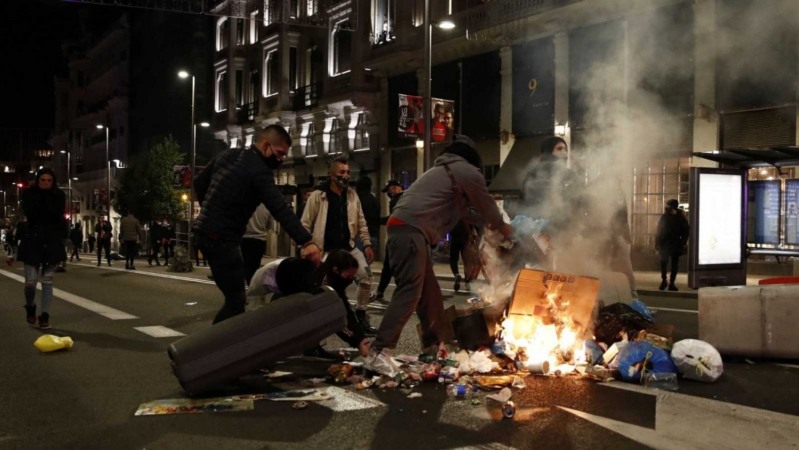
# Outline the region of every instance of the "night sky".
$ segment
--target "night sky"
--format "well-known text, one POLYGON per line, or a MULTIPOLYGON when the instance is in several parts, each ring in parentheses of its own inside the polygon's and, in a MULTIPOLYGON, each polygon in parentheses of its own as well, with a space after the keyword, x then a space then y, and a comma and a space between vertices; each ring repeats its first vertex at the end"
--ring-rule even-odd
POLYGON ((52 130, 54 119, 54 75, 66 75, 66 64, 61 51, 61 42, 97 33, 122 12, 120 7, 98 6, 60 0, 3 0, 0 4, 0 45, 3 61, 0 77, 5 93, 4 107, 0 124, 0 159, 15 158, 18 148, 11 148, 7 143, 19 141, 19 128, 25 129, 22 133, 26 136, 42 134, 45 140, 52 130))

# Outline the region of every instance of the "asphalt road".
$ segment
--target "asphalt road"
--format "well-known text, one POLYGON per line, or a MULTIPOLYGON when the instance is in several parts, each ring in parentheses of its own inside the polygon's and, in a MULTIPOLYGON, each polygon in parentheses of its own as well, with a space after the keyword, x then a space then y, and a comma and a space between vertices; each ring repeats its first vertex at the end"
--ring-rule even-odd
MULTIPOLYGON (((796 448, 799 425, 799 370, 789 362, 761 361, 727 361, 723 377, 715 385, 681 380, 679 392, 664 392, 618 382, 600 383, 574 378, 526 377, 527 388, 513 391, 518 413, 512 420, 501 419, 500 405, 479 393, 480 404, 447 398, 443 384, 425 383, 413 390, 423 397, 408 399, 409 391, 374 389, 356 392, 351 386, 318 385, 336 397, 332 402, 311 403, 307 409, 293 410, 290 402, 255 401, 252 411, 150 416, 133 416, 140 403, 186 397, 170 370, 165 348, 178 337, 157 337, 157 332, 191 334, 207 327, 221 304, 221 295, 205 277, 207 270, 202 268, 191 274, 170 274, 163 268, 141 268, 136 272, 125 272, 120 261, 112 268, 96 267, 86 258, 82 264, 71 264, 65 274, 57 274, 55 285, 58 290, 51 310, 52 334, 70 336, 76 343, 70 351, 42 354, 31 345, 44 332, 25 323, 20 266, 0 269, 0 322, 3 344, 0 353, 0 449, 146 449, 384 448, 589 448, 593 449, 658 448, 796 448)), ((330 363, 291 358, 274 368, 292 374, 271 380, 255 373, 216 395, 255 393, 309 387, 307 379, 323 376, 330 363)), ((657 311, 656 323, 675 325, 675 338, 697 337, 696 299, 658 294, 643 294, 642 299, 657 311)), ((398 353, 416 354, 420 350, 413 317, 404 331, 398 353)), ((379 323, 382 309, 371 309, 372 322, 379 323)), ((448 303, 463 302, 466 296, 450 296, 448 303)), ((344 345, 334 337, 325 344, 330 347, 344 345)))

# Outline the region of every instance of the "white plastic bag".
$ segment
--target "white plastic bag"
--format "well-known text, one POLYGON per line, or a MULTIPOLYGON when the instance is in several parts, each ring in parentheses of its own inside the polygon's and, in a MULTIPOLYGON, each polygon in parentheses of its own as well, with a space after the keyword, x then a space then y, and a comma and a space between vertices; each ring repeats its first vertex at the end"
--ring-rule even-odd
POLYGON ((685 378, 707 382, 713 382, 717 380, 723 372, 723 364, 721 356, 717 350, 710 344, 701 340, 685 339, 674 344, 671 352, 671 356, 681 375, 685 378))

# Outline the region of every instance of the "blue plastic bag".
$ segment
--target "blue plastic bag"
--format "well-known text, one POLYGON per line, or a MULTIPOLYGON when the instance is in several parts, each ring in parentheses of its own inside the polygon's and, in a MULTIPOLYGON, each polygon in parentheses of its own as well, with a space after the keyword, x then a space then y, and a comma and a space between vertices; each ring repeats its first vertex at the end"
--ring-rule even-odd
POLYGON ((630 382, 641 383, 646 372, 664 372, 677 373, 678 369, 671 359, 669 353, 647 342, 639 341, 629 343, 621 349, 617 357, 619 368, 621 378, 625 381, 630 382))
POLYGON ((630 307, 651 321, 655 321, 652 313, 646 305, 645 303, 638 299, 634 299, 630 305, 630 307))

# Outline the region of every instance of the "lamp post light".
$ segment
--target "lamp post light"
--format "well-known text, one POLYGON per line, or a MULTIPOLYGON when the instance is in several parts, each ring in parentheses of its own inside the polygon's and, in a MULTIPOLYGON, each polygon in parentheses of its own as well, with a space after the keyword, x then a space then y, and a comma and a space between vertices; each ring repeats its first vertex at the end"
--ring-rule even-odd
MULTIPOLYGON (((425 171, 430 168, 432 155, 431 146, 432 110, 431 88, 432 68, 432 32, 433 24, 431 20, 431 0, 425 0, 424 5, 424 57, 425 73, 423 102, 424 114, 424 121, 423 150, 424 154, 423 165, 425 171)), ((449 17, 441 21, 438 25, 441 29, 448 30, 454 29, 456 25, 449 17)))
POLYGON ((191 131, 191 151, 190 174, 189 199, 189 216, 187 236, 188 243, 187 247, 189 258, 191 258, 192 252, 192 241, 191 236, 193 225, 193 184, 196 161, 196 134, 195 111, 195 84, 196 80, 194 75, 184 70, 178 71, 178 76, 183 79, 191 77, 191 122, 192 126, 191 131))
POLYGON ((23 186, 22 182, 18 182, 13 185, 16 186, 17 192, 17 213, 18 215, 21 207, 20 190, 23 186))
POLYGON ((71 150, 61 150, 60 153, 67 155, 67 168, 68 190, 68 210, 70 226, 73 224, 72 211, 72 188, 71 165, 71 150))
POLYGON ((110 223, 111 218, 110 209, 111 204, 110 200, 111 184, 111 169, 109 151, 109 127, 106 125, 99 124, 95 126, 98 129, 105 129, 106 139, 106 157, 107 175, 106 179, 107 189, 106 205, 107 213, 107 217, 110 223))

